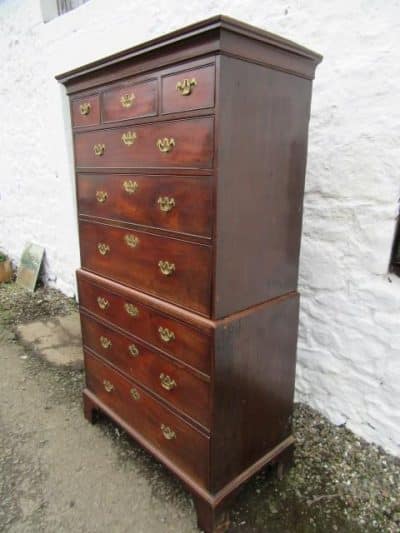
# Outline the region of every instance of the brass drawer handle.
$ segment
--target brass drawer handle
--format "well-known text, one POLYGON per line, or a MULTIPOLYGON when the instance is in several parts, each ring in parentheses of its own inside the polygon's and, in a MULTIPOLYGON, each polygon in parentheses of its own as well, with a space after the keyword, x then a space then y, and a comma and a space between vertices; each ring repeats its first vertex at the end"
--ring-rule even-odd
POLYGON ((164 212, 168 212, 172 210, 175 206, 175 200, 176 199, 165 196, 166 197, 159 197, 157 201, 157 203, 159 206, 160 210, 164 212))
POLYGON ((108 196, 108 193, 105 191, 101 191, 101 190, 96 192, 96 198, 99 203, 103 203, 107 200, 108 196))
POLYGON ((176 433, 169 427, 163 424, 161 424, 161 430, 165 438, 165 439, 169 440, 176 439, 176 433))
POLYGON ((108 308, 109 306, 109 302, 106 298, 102 297, 98 297, 97 300, 98 305, 100 309, 104 310, 108 308))
POLYGON ((125 242, 129 247, 134 248, 138 245, 139 241, 139 239, 137 236, 130 234, 126 234, 124 237, 125 242))
POLYGON ((130 303, 125 303, 124 306, 125 309, 128 314, 133 317, 137 317, 139 314, 139 309, 134 305, 130 303))
POLYGON ((131 344, 128 348, 129 353, 132 357, 136 357, 139 356, 139 350, 135 344, 131 344))
POLYGON ((161 386, 165 389, 169 391, 170 391, 177 387, 177 384, 175 380, 174 380, 169 376, 161 372, 160 377, 161 386))
POLYGON ((182 96, 186 96, 190 95, 192 91, 192 87, 194 87, 198 84, 195 78, 193 78, 190 80, 186 78, 182 81, 179 81, 176 85, 177 90, 182 96))
POLYGON ((175 270, 175 265, 174 263, 170 263, 167 261, 160 260, 158 263, 159 268, 162 274, 168 276, 172 274, 175 270))
POLYGON ((100 338, 100 342, 101 346, 105 349, 109 349, 112 345, 112 344, 111 340, 104 336, 101 336, 100 338))
POLYGON ((91 105, 89 102, 85 102, 85 103, 80 104, 80 114, 84 116, 86 116, 90 113, 91 109, 91 105))
POLYGON ((156 145, 162 153, 167 153, 171 151, 175 146, 176 144, 174 139, 165 137, 165 138, 157 140, 156 145))
POLYGON ((100 156, 104 155, 105 151, 105 144, 96 144, 93 146, 93 150, 96 156, 100 156))
POLYGON ((97 246, 97 248, 100 254, 104 256, 108 253, 110 252, 110 247, 108 244, 104 243, 98 243, 97 246))
POLYGON ((114 386, 110 381, 106 380, 104 380, 103 383, 105 390, 109 393, 110 393, 114 390, 114 386))
POLYGON ((161 325, 158 329, 159 337, 160 335, 161 340, 167 343, 175 339, 175 335, 173 331, 172 331, 167 328, 163 328, 161 325))
POLYGON ((134 102, 135 98, 134 92, 130 94, 125 94, 120 97, 120 102, 123 108, 130 108, 134 102))
POLYGON ((122 134, 121 139, 124 144, 128 146, 132 146, 137 138, 137 134, 133 131, 129 131, 127 132, 122 134))
POLYGON ((132 388, 130 391, 130 393, 132 397, 135 401, 138 401, 140 398, 140 394, 136 388, 132 388))
POLYGON ((137 182, 135 181, 129 180, 125 180, 123 183, 123 187, 125 191, 129 194, 132 194, 136 192, 138 188, 139 187, 137 182))

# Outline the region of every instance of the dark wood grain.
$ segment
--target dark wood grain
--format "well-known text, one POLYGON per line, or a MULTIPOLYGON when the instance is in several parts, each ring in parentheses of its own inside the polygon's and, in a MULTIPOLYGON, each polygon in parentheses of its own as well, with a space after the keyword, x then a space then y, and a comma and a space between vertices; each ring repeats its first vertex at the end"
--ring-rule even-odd
POLYGON ((213 317, 220 318, 296 289, 297 285, 309 114, 311 91, 311 82, 307 80, 227 57, 221 57, 221 70, 218 136, 218 178, 216 206, 216 248, 214 304, 213 317), (237 109, 241 109, 241 119, 237 121, 237 109))
POLYGON ((152 350, 139 341, 125 334, 120 333, 98 321, 82 314, 81 318, 83 342, 85 347, 89 348, 114 365, 121 371, 149 389, 166 401, 172 406, 201 424, 205 428, 210 428, 210 388, 208 382, 200 378, 176 361, 152 350), (175 387, 169 391, 162 386, 162 375, 168 377, 176 383, 175 387), (102 345, 101 338, 109 340, 111 344, 106 347, 102 345))
POLYGON ((209 376, 211 371, 211 339, 210 330, 200 329, 201 323, 194 327, 188 321, 188 315, 183 311, 185 321, 181 318, 168 314, 169 310, 159 310, 169 306, 158 300, 156 309, 151 303, 143 303, 143 294, 140 300, 134 292, 109 281, 97 277, 83 271, 78 271, 77 279, 78 283, 80 306, 103 320, 107 321, 148 344, 166 353, 209 376), (174 338, 167 342, 163 340, 160 334, 160 328, 167 328, 174 334, 174 338), (127 312, 127 306, 133 306, 137 311, 137 315, 133 316, 127 312), (106 302, 106 308, 101 308, 98 301, 99 297, 106 302))
POLYGON ((214 401, 212 426, 211 487, 212 492, 218 491, 240 473, 291 435, 291 420, 293 405, 299 298, 296 293, 273 301, 228 319, 219 321, 215 333, 215 352, 213 382, 213 395, 214 401))
POLYGON ((88 388, 117 415, 125 420, 149 442, 163 453, 167 457, 173 460, 178 467, 188 474, 201 485, 206 486, 208 479, 209 439, 156 400, 141 387, 127 379, 94 356, 85 351, 86 383, 88 388), (164 437, 161 427, 163 425, 175 432, 175 438, 168 440, 164 437), (136 389, 140 396, 137 401, 131 396, 132 389, 136 389), (110 392, 106 392, 104 381, 111 383, 113 388, 110 392))
POLYGON ((195 110, 205 108, 209 108, 214 106, 215 81, 215 65, 210 65, 199 68, 187 68, 169 75, 162 77, 161 112, 165 114, 182 111, 195 110), (190 95, 183 95, 177 89, 177 83, 182 82, 185 78, 190 80, 195 79, 196 85, 192 87, 190 95))
POLYGON ((116 226, 81 221, 79 226, 80 232, 81 254, 82 266, 98 274, 140 289, 197 312, 208 315, 210 310, 211 272, 211 250, 209 246, 194 244, 180 240, 157 236, 152 234, 138 231, 132 231, 116 226), (175 266, 175 270, 169 275, 164 275, 160 270, 159 261, 165 261, 175 266), (125 236, 139 239, 138 244, 133 248, 126 244, 125 236), (98 249, 99 244, 106 244, 110 250, 103 256, 98 249))
POLYGON ((212 192, 211 179, 207 177, 186 177, 151 175, 108 174, 81 174, 77 175, 78 208, 80 214, 118 221, 130 222, 141 225, 161 228, 180 233, 196 235, 211 236, 212 226, 212 192), (174 200, 174 205, 170 211, 166 212, 162 211, 159 201, 166 197, 174 200), (127 192, 124 187, 125 182, 133 182, 138 187, 134 193, 127 192), (100 203, 96 197, 96 192, 105 192, 108 197, 100 203))
POLYGON ((278 463, 279 475, 292 463, 294 439, 291 432, 298 318, 297 284, 305 168, 312 79, 321 56, 283 38, 220 15, 60 76, 77 111, 77 101, 93 97, 100 106, 95 122, 73 123, 82 266, 78 279, 88 386, 84 392, 84 415, 92 422, 97 411, 103 412, 174 472, 193 493, 200 528, 209 533, 228 526, 223 513, 242 485, 268 464, 278 463), (161 153, 155 142, 165 137, 174 139, 175 145, 169 153, 161 153), (135 104, 121 113, 120 95, 135 92, 135 104), (196 78, 189 96, 177 92, 177 82, 196 78), (158 260, 174 263, 176 269, 170 277, 161 275, 158 260), (174 198, 170 212, 158 210, 158 197, 174 198), (176 387, 169 391, 161 387, 160 374, 176 381, 176 387), (130 131, 136 137, 131 147, 122 142, 122 135, 130 131), (134 192, 124 191, 123 182, 136 181, 134 192), (170 441, 162 435, 161 423, 171 428, 170 441), (105 144, 104 154, 95 156, 93 145, 105 144), (97 251, 99 242, 109 246, 104 256, 97 251), (125 242, 125 236, 139 238, 131 247, 125 242), (109 347, 98 340, 103 336, 110 341, 109 347))
POLYGON ((213 117, 203 117, 202 118, 179 120, 153 124, 137 125, 87 132, 75 133, 74 140, 76 163, 78 167, 95 167, 100 166, 108 168, 115 167, 168 167, 211 168, 213 161, 213 117), (156 144, 158 140, 163 138, 174 139, 175 145, 169 153, 162 153, 156 144), (129 132, 136 136, 134 143, 128 147, 122 140, 122 135, 129 132), (96 156, 94 152, 94 146, 100 144, 105 146, 104 155, 96 156))
POLYGON ((148 80, 150 81, 139 83, 127 83, 112 89, 104 91, 102 95, 102 118, 104 123, 130 119, 140 117, 151 116, 157 114, 158 96, 158 87, 157 80, 148 80), (126 95, 133 96, 132 104, 128 107, 124 107, 121 102, 121 98, 126 95))
POLYGON ((99 95, 89 95, 84 97, 71 100, 71 111, 72 125, 75 127, 84 127, 96 125, 100 124, 100 112, 99 95), (81 114, 81 105, 89 105, 89 112, 86 114, 81 114))

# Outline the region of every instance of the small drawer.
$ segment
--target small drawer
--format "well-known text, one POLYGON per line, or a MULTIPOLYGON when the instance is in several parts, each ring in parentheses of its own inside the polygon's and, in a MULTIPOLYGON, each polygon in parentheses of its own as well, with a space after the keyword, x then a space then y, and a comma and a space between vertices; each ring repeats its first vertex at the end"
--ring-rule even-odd
POLYGON ((123 283, 181 306, 208 315, 210 310, 211 270, 211 246, 191 243, 176 239, 158 236, 150 233, 130 230, 116 226, 80 221, 80 230, 82 266, 98 274, 123 283))
POLYGON ((106 91, 102 95, 102 113, 103 123, 118 121, 129 119, 156 115, 157 111, 157 83, 154 79, 143 83, 132 84, 126 85, 106 91))
POLYGON ((106 288, 100 283, 93 283, 88 280, 90 275, 81 270, 77 273, 79 293, 79 300, 81 307, 117 326, 178 359, 209 376, 211 368, 210 337, 206 334, 191 326, 175 319, 139 302, 132 296, 126 297, 126 291, 118 294, 118 290, 112 291, 106 288))
POLYGON ((79 214, 80 214, 166 229, 171 231, 196 235, 211 236, 212 218, 212 189, 209 176, 199 177, 151 176, 106 174, 80 174, 77 178, 79 214))
POLYGON ((177 466, 203 486, 207 486, 208 476, 209 448, 209 438, 198 431, 155 399, 151 395, 91 354, 85 351, 86 379, 87 388, 93 393, 112 411, 143 437, 150 445, 154 447, 177 466))
POLYGON ((215 79, 215 65, 209 65, 202 67, 182 70, 162 77, 162 114, 214 107, 215 79))
POLYGON ((71 100, 72 118, 72 123, 73 127, 78 127, 91 126, 96 125, 100 123, 100 116, 99 95, 92 95, 87 97, 71 100))
POLYGON ((78 167, 126 168, 135 167, 150 167, 211 168, 213 160, 213 141, 214 129, 212 117, 197 118, 162 122, 143 125, 133 125, 97 131, 85 132, 76 132, 74 138, 76 163, 78 167))
POLYGON ((124 373, 146 386, 158 395, 162 397, 174 407, 197 421, 206 428, 210 428, 210 411, 209 406, 210 398, 209 383, 168 358, 149 349, 139 341, 132 337, 119 333, 97 321, 82 314, 81 319, 83 341, 84 345, 112 363, 124 373))

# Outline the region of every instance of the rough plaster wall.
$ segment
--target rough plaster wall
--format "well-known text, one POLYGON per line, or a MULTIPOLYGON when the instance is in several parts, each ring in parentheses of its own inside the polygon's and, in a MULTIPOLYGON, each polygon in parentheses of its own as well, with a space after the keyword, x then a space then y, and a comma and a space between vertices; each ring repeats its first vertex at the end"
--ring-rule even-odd
POLYGON ((324 61, 317 70, 313 99, 306 189, 300 283, 302 303, 298 358, 297 397, 319 409, 337 423, 345 423, 355 432, 400 455, 400 330, 399 326, 400 284, 397 278, 388 279, 387 269, 399 194, 400 153, 397 146, 400 133, 400 106, 397 99, 400 77, 400 4, 397 0, 375 1, 338 0, 332 3, 319 0, 288 1, 196 0, 189 2, 150 0, 146 2, 93 0, 73 11, 46 24, 42 23, 39 0, 3 0, 0 4, 0 125, 0 243, 17 259, 25 241, 32 240, 46 247, 49 277, 59 288, 69 294, 74 292, 74 271, 79 262, 74 203, 70 134, 66 101, 62 90, 54 80, 54 75, 192 22, 219 13, 230 15, 268 29, 312 48, 324 55, 324 61))

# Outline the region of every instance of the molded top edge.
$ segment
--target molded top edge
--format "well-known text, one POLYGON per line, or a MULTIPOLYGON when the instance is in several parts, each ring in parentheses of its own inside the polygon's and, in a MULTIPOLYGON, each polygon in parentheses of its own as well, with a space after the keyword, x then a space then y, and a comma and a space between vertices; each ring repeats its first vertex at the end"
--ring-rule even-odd
POLYGON ((59 82, 65 84, 81 76, 100 69, 144 54, 164 47, 183 40, 215 30, 222 29, 248 37, 276 47, 309 60, 316 65, 321 62, 323 56, 312 51, 289 40, 233 18, 223 15, 218 15, 192 24, 132 47, 58 75, 55 77, 59 82))

